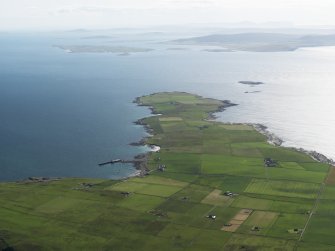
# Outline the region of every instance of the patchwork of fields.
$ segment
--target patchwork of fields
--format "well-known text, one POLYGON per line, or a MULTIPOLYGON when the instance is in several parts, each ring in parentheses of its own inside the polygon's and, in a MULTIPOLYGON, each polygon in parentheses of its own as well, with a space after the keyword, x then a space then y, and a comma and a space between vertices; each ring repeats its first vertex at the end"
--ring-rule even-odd
POLYGON ((315 161, 305 154, 289 149, 273 146, 267 143, 266 138, 247 125, 232 125, 206 120, 211 113, 225 106, 224 102, 184 93, 159 93, 139 98, 140 105, 152 106, 154 112, 162 115, 142 119, 141 122, 150 126, 155 134, 147 140, 149 144, 155 144, 161 147, 160 152, 150 153, 148 163, 148 175, 120 181, 93 179, 62 179, 57 181, 4 183, 0 183, 0 250, 69 250, 167 250, 193 250, 335 250, 335 177, 332 167, 315 161), (271 158, 277 165, 268 168, 264 163, 264 158, 271 158), (164 172, 157 169, 160 165, 166 165, 164 172))

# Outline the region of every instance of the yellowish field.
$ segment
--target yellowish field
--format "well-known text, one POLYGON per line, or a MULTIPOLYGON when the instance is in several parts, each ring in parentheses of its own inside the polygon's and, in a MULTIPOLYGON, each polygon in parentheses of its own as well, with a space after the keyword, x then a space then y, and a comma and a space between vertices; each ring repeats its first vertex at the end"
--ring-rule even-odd
POLYGON ((222 195, 222 191, 218 189, 215 189, 201 201, 201 203, 213 205, 220 206, 230 205, 231 204, 233 200, 231 197, 222 195))
POLYGON ((331 168, 326 180, 326 184, 329 185, 335 185, 335 168, 333 168, 335 167, 331 168))
POLYGON ((231 223, 231 226, 224 226, 220 229, 227 232, 235 232, 248 218, 252 213, 254 211, 250 209, 241 209, 229 222, 230 225, 231 223))

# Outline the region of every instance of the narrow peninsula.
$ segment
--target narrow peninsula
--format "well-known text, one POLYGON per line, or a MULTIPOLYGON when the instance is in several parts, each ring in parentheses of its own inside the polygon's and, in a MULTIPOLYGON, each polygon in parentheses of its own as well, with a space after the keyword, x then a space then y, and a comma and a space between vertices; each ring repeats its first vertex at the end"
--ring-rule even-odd
POLYGON ((119 180, 71 178, 57 179, 35 179, 10 183, 0 183, 0 250, 139 250, 147 251, 154 250, 167 251, 176 250, 209 251, 214 250, 335 250, 335 225, 334 221, 335 197, 335 172, 331 165, 318 162, 306 154, 295 150, 269 144, 266 136, 258 132, 250 125, 226 124, 211 120, 215 112, 225 109, 231 103, 180 92, 154 94, 138 98, 136 102, 141 105, 150 107, 156 115, 141 119, 140 123, 150 129, 151 137, 146 138, 143 143, 160 146, 160 151, 148 153, 147 161, 141 176, 119 180))

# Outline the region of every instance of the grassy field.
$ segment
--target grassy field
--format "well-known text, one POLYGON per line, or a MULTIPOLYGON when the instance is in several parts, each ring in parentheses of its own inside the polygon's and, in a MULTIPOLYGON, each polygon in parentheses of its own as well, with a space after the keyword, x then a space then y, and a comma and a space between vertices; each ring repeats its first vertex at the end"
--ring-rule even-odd
POLYGON ((278 147, 268 144, 265 136, 257 132, 249 125, 232 125, 206 120, 210 114, 225 106, 223 102, 185 93, 159 93, 138 98, 139 105, 151 106, 155 112, 162 115, 142 119, 142 123, 146 124, 153 129, 153 137, 148 138, 148 143, 160 145, 161 150, 148 156, 148 175, 119 181, 99 179, 65 179, 41 182, 22 182, 0 183, 0 250, 146 250, 183 250, 187 251, 222 250, 335 250, 335 212, 335 171, 326 164, 316 162, 308 156, 295 150, 278 147), (265 167, 263 158, 271 158, 278 163, 276 167, 265 167), (159 165, 165 165, 166 169, 162 171, 157 170, 159 165))

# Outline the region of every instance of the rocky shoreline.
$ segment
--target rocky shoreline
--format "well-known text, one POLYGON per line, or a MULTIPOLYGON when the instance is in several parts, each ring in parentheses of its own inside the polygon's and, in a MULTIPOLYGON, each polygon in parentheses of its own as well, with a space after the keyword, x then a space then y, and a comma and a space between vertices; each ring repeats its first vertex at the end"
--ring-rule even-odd
MULTIPOLYGON (((147 162, 150 152, 150 151, 136 156, 133 158, 143 160, 142 162, 138 162, 134 163, 134 167, 139 171, 132 177, 137 176, 144 176, 148 174, 149 170, 148 165, 147 167, 147 162)), ((128 145, 133 146, 146 146, 148 140, 154 132, 153 130, 148 124, 144 123, 144 118, 142 118, 132 123, 136 125, 141 126, 143 127, 145 131, 149 136, 144 137, 137 142, 133 142, 128 145)), ((144 105, 140 102, 140 97, 136 97, 133 102, 134 103, 138 106, 145 106, 150 110, 152 115, 157 115, 157 114, 153 107, 144 105)))
POLYGON ((257 131, 262 134, 266 136, 268 140, 268 144, 269 143, 276 146, 280 146, 282 145, 284 141, 273 133, 269 131, 267 127, 261 124, 258 124, 246 123, 246 125, 250 125, 251 126, 257 131))
POLYGON ((222 103, 221 107, 220 105, 219 107, 216 111, 210 112, 208 117, 207 120, 216 120, 218 117, 217 118, 216 113, 219 113, 224 111, 228 108, 233 106, 237 106, 238 104, 233 103, 229 100, 225 100, 221 101, 222 103))
MULTIPOLYGON (((136 125, 142 126, 145 130, 145 131, 149 136, 144 137, 137 142, 133 142, 128 145, 135 146, 146 146, 149 138, 154 134, 154 130, 147 124, 144 121, 145 118, 142 118, 134 122, 135 126, 136 125)), ((140 171, 138 175, 136 176, 143 176, 148 174, 149 170, 147 166, 147 160, 151 152, 149 150, 149 152, 135 156, 135 159, 146 159, 142 162, 138 163, 138 162, 134 164, 135 168, 140 171)), ((217 110, 209 113, 207 120, 214 120, 218 118, 215 114, 219 112, 223 112, 226 108, 237 105, 228 100, 223 100, 222 103, 217 110)), ((136 97, 133 102, 134 103, 138 106, 142 106, 147 107, 150 111, 152 116, 156 116, 161 115, 151 106, 146 105, 142 103, 141 104, 140 98, 142 97, 136 97)), ((156 93, 154 93, 150 95, 154 95, 156 93)))
MULTIPOLYGON (((313 150, 307 150, 303 148, 295 147, 291 147, 283 146, 284 140, 268 130, 268 129, 269 128, 262 124, 252 123, 228 123, 220 121, 218 121, 225 124, 238 125, 247 125, 251 126, 257 131, 262 134, 266 136, 269 143, 276 146, 282 146, 289 149, 295 150, 302 153, 306 154, 313 158, 315 160, 319 162, 335 166, 335 162, 333 159, 329 158, 323 154, 313 150)), ((216 120, 217 118, 216 114, 215 113, 224 111, 228 106, 224 107, 224 108, 212 113, 208 119, 209 120, 216 120)), ((231 106, 235 106, 238 104, 228 103, 231 106)))
MULTIPOLYGON (((233 124, 248 125, 253 127, 257 131, 262 134, 266 136, 269 143, 276 146, 282 146, 284 142, 281 138, 276 135, 268 130, 266 126, 262 124, 246 123, 229 123, 221 122, 227 124, 233 124)), ((318 162, 325 163, 330 165, 335 166, 335 161, 320 153, 312 150, 307 150, 302 148, 292 147, 284 147, 290 149, 295 150, 308 155, 318 162)), ((149 136, 143 137, 140 141, 136 142, 130 143, 131 146, 143 146, 147 145, 148 139, 153 135, 154 131, 148 124, 144 123, 145 117, 134 122, 135 125, 139 125, 143 127, 149 136)), ((147 162, 150 152, 149 152, 135 156, 135 159, 143 159, 143 162, 138 162, 134 165, 137 170, 139 170, 138 176, 143 176, 148 174, 149 170, 147 166, 147 162)), ((238 104, 233 103, 229 100, 221 100, 222 103, 216 111, 210 112, 206 120, 212 121, 217 119, 216 113, 223 112, 228 108, 233 106, 237 106, 238 104)), ((151 115, 155 116, 159 115, 152 106, 148 106, 140 102, 140 97, 136 97, 133 103, 137 104, 137 106, 145 106, 151 111, 151 115)))
MULTIPOLYGON (((281 146, 285 142, 284 141, 273 133, 269 131, 267 127, 261 124, 256 124, 246 123, 246 125, 250 125, 254 127, 256 131, 257 131, 267 137, 269 143, 274 145, 277 146, 281 146)), ((315 160, 319 162, 335 166, 335 161, 332 159, 316 151, 312 150, 307 150, 302 148, 294 147, 284 147, 286 148, 298 151, 299 152, 306 154, 313 158, 315 160)))

